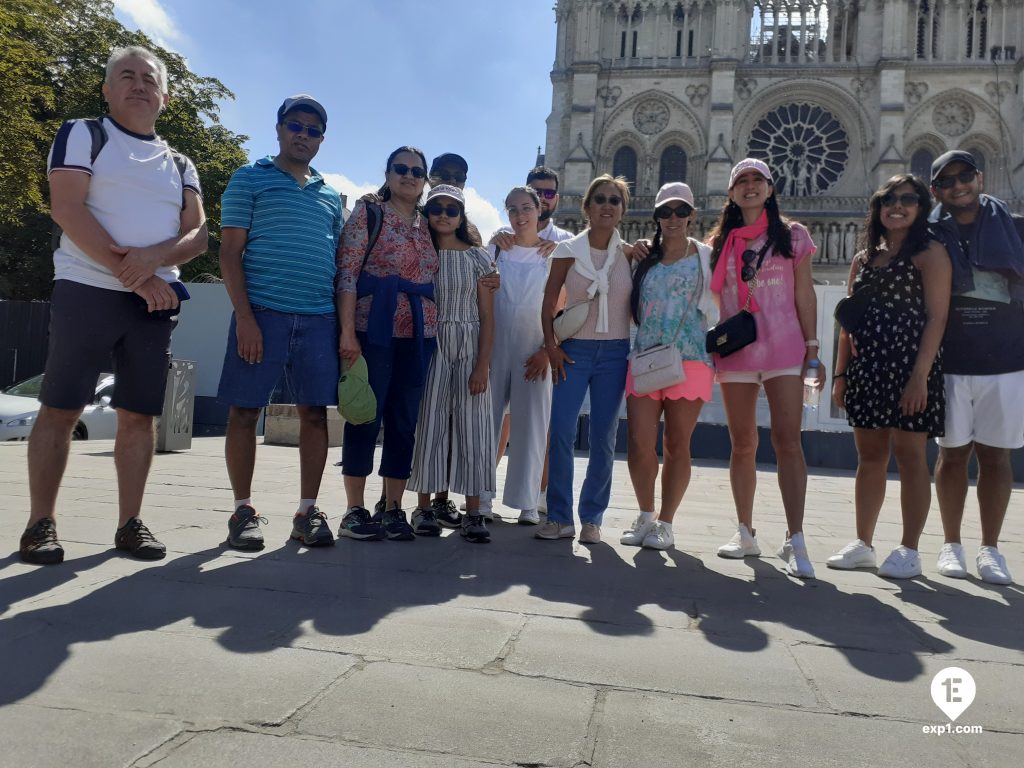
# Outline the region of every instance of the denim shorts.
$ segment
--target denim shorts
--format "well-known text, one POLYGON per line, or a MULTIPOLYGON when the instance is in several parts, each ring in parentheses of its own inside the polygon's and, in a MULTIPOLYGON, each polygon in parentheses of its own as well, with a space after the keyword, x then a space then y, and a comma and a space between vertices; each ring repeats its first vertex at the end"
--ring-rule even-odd
POLYGON ((313 406, 337 405, 337 388, 339 377, 339 340, 336 314, 299 314, 282 312, 254 305, 253 312, 263 338, 263 357, 260 363, 249 364, 239 356, 237 348, 236 321, 233 313, 230 324, 224 361, 218 392, 218 399, 230 405, 245 408, 260 408, 266 406, 283 373, 295 404, 313 406))

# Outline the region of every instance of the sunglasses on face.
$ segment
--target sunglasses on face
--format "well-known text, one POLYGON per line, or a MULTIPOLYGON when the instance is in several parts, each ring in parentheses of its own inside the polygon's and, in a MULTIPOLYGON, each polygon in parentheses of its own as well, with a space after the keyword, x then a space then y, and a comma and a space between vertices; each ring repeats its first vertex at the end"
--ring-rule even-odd
POLYGON ((464 183, 467 178, 467 174, 460 172, 455 172, 444 170, 436 171, 430 176, 440 179, 443 183, 464 183))
POLYGON ((403 177, 411 173, 415 179, 424 179, 426 176, 426 172, 423 167, 415 166, 411 167, 402 163, 394 163, 392 166, 392 170, 395 174, 403 177))
POLYGON ((324 134, 323 131, 316 127, 307 125, 297 121, 288 121, 283 124, 287 130, 293 133, 300 133, 305 132, 308 137, 315 139, 322 138, 324 134))
POLYGON ((445 215, 449 218, 458 218, 460 215, 460 209, 454 205, 449 205, 445 206, 437 203, 431 203, 424 208, 428 216, 438 216, 445 215))
POLYGON ((548 200, 553 200, 558 194, 557 190, 541 189, 533 188, 540 198, 548 200))
POLYGON ((756 276, 756 272, 754 262, 758 255, 757 252, 747 249, 741 255, 742 265, 741 276, 742 282, 751 282, 756 276))
POLYGON ((890 207, 894 205, 898 202, 903 207, 920 206, 920 198, 917 194, 911 193, 905 193, 900 195, 890 192, 882 196, 880 200, 882 206, 886 207, 890 207))
POLYGON ((974 169, 968 169, 958 173, 939 177, 934 180, 932 184, 935 187, 941 189, 948 189, 953 187, 956 182, 967 184, 971 182, 976 178, 978 171, 974 169))
POLYGON ((603 205, 608 204, 614 206, 619 206, 622 202, 622 198, 616 195, 607 196, 603 194, 596 194, 592 197, 591 202, 597 205, 603 205))
POLYGON ((693 213, 693 208, 684 202, 679 205, 674 207, 666 204, 655 209, 654 216, 657 219, 668 219, 674 214, 680 218, 687 218, 693 213))

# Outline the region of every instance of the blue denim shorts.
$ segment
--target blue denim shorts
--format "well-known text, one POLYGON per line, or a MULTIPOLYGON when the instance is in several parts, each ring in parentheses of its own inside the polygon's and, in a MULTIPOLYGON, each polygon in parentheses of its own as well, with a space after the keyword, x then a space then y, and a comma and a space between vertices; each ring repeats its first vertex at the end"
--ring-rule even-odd
POLYGON ((260 363, 249 364, 240 357, 237 350, 236 321, 233 313, 230 324, 224 361, 218 392, 218 399, 230 405, 245 408, 259 408, 267 405, 283 374, 296 405, 329 406, 337 404, 337 387, 340 373, 337 317, 334 313, 319 315, 287 313, 253 305, 254 315, 263 337, 263 357, 260 363))

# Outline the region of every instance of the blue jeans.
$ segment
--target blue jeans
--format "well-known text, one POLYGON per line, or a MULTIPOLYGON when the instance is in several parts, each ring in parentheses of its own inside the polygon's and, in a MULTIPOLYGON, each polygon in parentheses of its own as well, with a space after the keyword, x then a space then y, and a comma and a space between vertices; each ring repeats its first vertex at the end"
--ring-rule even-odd
POLYGON ((585 394, 590 392, 590 446, 586 477, 582 487, 578 510, 581 523, 591 523, 600 526, 610 497, 616 433, 625 384, 629 346, 629 339, 601 340, 569 339, 561 347, 574 363, 565 366, 566 380, 555 383, 551 412, 549 452, 549 482, 547 493, 548 520, 564 524, 573 523, 573 493, 574 449, 578 418, 585 394))
MULTIPOLYGON (((367 364, 369 383, 376 397, 377 405, 375 421, 360 425, 346 423, 344 427, 342 458, 342 471, 344 476, 365 477, 371 473, 378 434, 383 423, 384 434, 379 476, 406 480, 410 475, 419 408, 424 386, 422 378, 412 368, 416 365, 418 345, 417 339, 395 338, 389 348, 369 344, 366 332, 356 332, 367 364)), ((427 366, 436 345, 434 338, 423 340, 427 366)))
POLYGON ((260 363, 248 364, 237 354, 236 315, 231 317, 224 361, 217 398, 227 404, 243 408, 260 408, 266 406, 283 373, 296 404, 312 406, 332 406, 337 404, 337 387, 339 376, 338 325, 335 313, 321 315, 288 313, 254 305, 252 309, 263 339, 263 359, 260 363))

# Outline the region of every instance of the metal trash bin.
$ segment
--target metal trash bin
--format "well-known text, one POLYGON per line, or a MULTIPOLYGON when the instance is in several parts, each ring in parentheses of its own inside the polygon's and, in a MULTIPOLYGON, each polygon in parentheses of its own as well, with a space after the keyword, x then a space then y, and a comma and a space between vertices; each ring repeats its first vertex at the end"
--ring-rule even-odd
POLYGON ((156 442, 156 451, 163 452, 190 449, 192 440, 195 385, 197 364, 193 361, 173 359, 170 364, 162 412, 157 425, 156 442))

